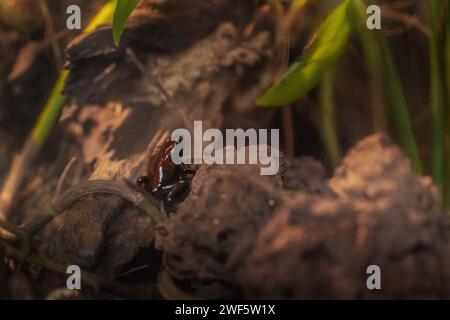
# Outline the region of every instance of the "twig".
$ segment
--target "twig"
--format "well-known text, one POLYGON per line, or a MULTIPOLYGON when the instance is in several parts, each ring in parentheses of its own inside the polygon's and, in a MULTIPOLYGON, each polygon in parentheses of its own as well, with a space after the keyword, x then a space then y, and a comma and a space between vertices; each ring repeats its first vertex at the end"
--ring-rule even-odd
MULTIPOLYGON (((124 297, 143 298, 152 298, 153 295, 150 289, 149 291, 127 286, 113 279, 106 279, 90 272, 82 271, 81 274, 81 281, 95 289, 105 289, 124 297)), ((50 259, 34 254, 27 256, 6 243, 3 243, 5 257, 15 260, 27 263, 31 263, 48 270, 65 275, 67 275, 67 266, 58 263, 50 259)))
MULTIPOLYGON (((383 9, 382 14, 384 18, 389 19, 396 20, 404 23, 404 29, 401 31, 410 29, 415 27, 423 34, 430 39, 432 32, 430 28, 422 22, 415 16, 408 15, 408 14, 397 11, 387 9, 383 9)), ((394 33, 392 30, 390 31, 384 31, 390 33, 394 33)))
MULTIPOLYGON (((133 203, 149 214, 157 225, 166 218, 159 210, 155 201, 152 202, 152 198, 147 193, 145 196, 132 188, 132 184, 125 180, 124 183, 106 180, 99 180, 87 181, 69 189, 61 194, 60 192, 66 176, 76 159, 72 158, 64 170, 58 183, 55 199, 44 211, 44 215, 38 218, 23 224, 20 230, 24 230, 25 234, 30 238, 34 236, 56 217, 78 200, 91 194, 99 193, 114 194, 133 203)), ((147 157, 149 158, 156 147, 168 137, 169 132, 160 130, 154 136, 147 149, 147 157)), ((13 239, 21 238, 18 232, 13 232, 13 239)))
POLYGON ((54 57, 56 61, 56 66, 59 70, 63 66, 64 60, 62 56, 60 46, 57 41, 61 34, 65 35, 69 34, 70 30, 64 30, 56 34, 54 32, 54 28, 52 19, 51 15, 47 1, 40 1, 40 9, 42 13, 44 19, 45 25, 45 42, 51 42, 52 52, 54 57))
POLYGON ((156 225, 162 222, 165 218, 157 207, 146 197, 141 193, 134 190, 122 182, 103 180, 95 180, 91 181, 87 181, 69 189, 59 196, 52 204, 47 207, 43 216, 23 224, 21 227, 32 237, 41 230, 57 216, 63 212, 77 201, 89 195, 98 193, 113 194, 118 196, 134 204, 146 212, 152 217, 156 225))
POLYGON ((77 157, 72 157, 64 169, 59 179, 56 187, 55 196, 56 196, 60 195, 68 174, 75 163, 77 159, 75 158, 77 157))
POLYGON ((145 269, 150 268, 150 265, 146 264, 138 267, 133 268, 117 276, 117 278, 121 278, 134 273, 145 269))
POLYGON ((15 156, 12 166, 6 178, 2 189, 0 193, 0 221, 5 221, 13 204, 13 200, 19 189, 23 180, 26 169, 30 166, 37 151, 37 146, 33 139, 28 139, 25 144, 20 154, 15 156))
POLYGON ((0 239, 8 240, 9 239, 15 241, 20 240, 21 244, 21 253, 25 256, 29 256, 31 249, 31 242, 28 233, 21 228, 17 226, 4 221, 0 221, 0 239))
POLYGON ((158 80, 150 78, 144 66, 139 60, 132 49, 127 47, 126 52, 129 57, 133 63, 142 74, 147 82, 152 86, 156 87, 163 95, 167 102, 169 107, 173 109, 179 113, 182 119, 185 124, 186 128, 192 129, 192 125, 183 109, 176 100, 172 97, 158 80))

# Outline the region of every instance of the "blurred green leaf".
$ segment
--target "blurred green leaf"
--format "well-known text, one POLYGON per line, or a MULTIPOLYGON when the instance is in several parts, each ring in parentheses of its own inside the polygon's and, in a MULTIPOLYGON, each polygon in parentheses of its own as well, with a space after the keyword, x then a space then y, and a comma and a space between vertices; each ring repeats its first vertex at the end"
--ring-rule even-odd
POLYGON ((308 50, 302 59, 294 63, 280 81, 273 86, 270 90, 257 100, 257 104, 261 106, 282 106, 294 102, 302 97, 318 84, 327 70, 334 64, 341 54, 347 43, 352 27, 352 20, 348 13, 349 4, 353 0, 346 0, 334 10, 320 27, 316 33, 312 48, 308 50))
POLYGON ((119 46, 122 35, 127 21, 129 17, 138 4, 140 0, 118 0, 117 2, 116 9, 114 13, 113 24, 113 39, 116 46, 119 46))

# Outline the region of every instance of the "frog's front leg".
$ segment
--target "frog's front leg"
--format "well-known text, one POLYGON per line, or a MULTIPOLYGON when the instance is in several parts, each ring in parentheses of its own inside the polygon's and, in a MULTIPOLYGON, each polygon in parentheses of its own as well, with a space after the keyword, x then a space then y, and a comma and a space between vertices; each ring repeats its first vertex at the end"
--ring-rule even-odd
POLYGON ((183 179, 181 179, 173 188, 166 198, 167 203, 170 204, 171 204, 178 199, 177 198, 181 196, 187 192, 190 188, 190 183, 187 181, 183 179))

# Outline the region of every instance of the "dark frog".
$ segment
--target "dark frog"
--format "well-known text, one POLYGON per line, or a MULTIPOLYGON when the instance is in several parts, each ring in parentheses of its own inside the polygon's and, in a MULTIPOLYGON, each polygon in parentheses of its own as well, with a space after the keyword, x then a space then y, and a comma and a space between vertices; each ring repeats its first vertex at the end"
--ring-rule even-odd
POLYGON ((163 201, 167 204, 172 204, 181 201, 184 196, 186 196, 190 188, 192 177, 196 172, 188 168, 183 164, 178 165, 173 163, 171 156, 174 148, 179 142, 177 142, 167 139, 162 145, 157 153, 152 158, 147 169, 147 176, 142 176, 137 179, 137 183, 139 187, 143 188, 156 198, 163 201))

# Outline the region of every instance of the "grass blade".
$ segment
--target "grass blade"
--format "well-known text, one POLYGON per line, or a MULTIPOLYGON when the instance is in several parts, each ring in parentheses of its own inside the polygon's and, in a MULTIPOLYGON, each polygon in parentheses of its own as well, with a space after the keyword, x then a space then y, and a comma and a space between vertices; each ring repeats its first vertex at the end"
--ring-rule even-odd
POLYGON ((116 46, 119 46, 122 35, 127 21, 129 17, 138 4, 140 0, 118 0, 113 20, 113 39, 116 46))
POLYGON ((383 68, 385 75, 385 82, 387 97, 392 109, 395 125, 402 147, 411 161, 413 167, 417 173, 422 174, 423 170, 418 151, 415 137, 413 132, 407 103, 402 86, 401 81, 392 58, 386 38, 380 34, 378 40, 383 68))
POLYGON ((385 104, 383 97, 383 88, 384 84, 383 77, 383 67, 381 59, 380 52, 376 36, 376 31, 368 30, 366 24, 367 15, 365 14, 366 6, 363 2, 358 0, 353 2, 352 11, 355 22, 355 30, 358 36, 361 45, 366 66, 367 69, 370 94, 370 99, 374 129, 378 132, 387 132, 387 118, 385 104))
POLYGON ((293 64, 280 81, 273 86, 270 90, 257 100, 257 104, 261 106, 283 106, 293 102, 299 99, 305 95, 318 84, 327 70, 334 64, 341 54, 347 42, 351 29, 351 19, 348 18, 347 11, 350 0, 345 0, 343 4, 339 5, 328 17, 316 33, 315 40, 312 47, 305 55, 303 59, 293 64))
POLYGON ((440 69, 439 44, 439 21, 441 0, 430 0, 429 3, 431 18, 432 35, 430 41, 430 68, 431 72, 430 76, 431 80, 431 103, 433 127, 433 141, 432 164, 432 175, 435 183, 442 192, 444 188, 444 146, 445 142, 444 137, 445 136, 444 129, 444 103, 442 81, 440 69))
POLYGON ((32 138, 35 142, 39 148, 44 143, 58 119, 65 102, 65 97, 61 93, 64 87, 65 82, 69 74, 67 70, 61 71, 61 73, 44 108, 37 121, 32 131, 32 138))
POLYGON ((341 161, 341 153, 336 130, 334 115, 335 106, 333 101, 334 93, 334 86, 335 74, 334 70, 331 70, 326 73, 321 82, 320 89, 321 121, 322 119, 322 139, 333 167, 337 167, 341 161))
POLYGON ((116 1, 118 0, 108 0, 105 4, 86 27, 83 31, 83 32, 87 33, 91 32, 99 26, 106 23, 110 22, 113 18, 113 14, 116 6, 116 1))
POLYGON ((366 6, 363 0, 354 0, 350 9, 355 22, 371 77, 371 81, 372 99, 374 119, 376 129, 383 130, 385 126, 384 111, 383 105, 384 101, 390 108, 399 140, 404 151, 410 159, 413 167, 417 173, 422 174, 422 166, 415 137, 412 129, 411 120, 406 99, 399 75, 396 69, 394 61, 386 38, 383 33, 378 31, 368 30, 366 26, 366 6), (384 97, 380 99, 380 95, 384 97))

